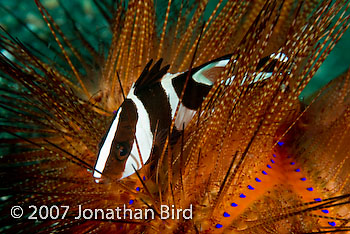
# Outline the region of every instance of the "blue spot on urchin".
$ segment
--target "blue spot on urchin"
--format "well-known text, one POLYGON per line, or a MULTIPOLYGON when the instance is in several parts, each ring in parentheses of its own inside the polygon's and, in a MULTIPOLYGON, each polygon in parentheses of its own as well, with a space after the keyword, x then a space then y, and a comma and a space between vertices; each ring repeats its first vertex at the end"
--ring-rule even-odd
POLYGON ((224 212, 223 215, 225 217, 231 217, 229 216, 231 215, 226 212, 224 212))
POLYGON ((275 161, 273 159, 269 160, 273 163, 275 163, 275 161))
POLYGON ((272 167, 268 164, 267 163, 267 167, 271 169, 272 167))
POLYGON ((238 196, 241 198, 245 198, 247 196, 243 194, 243 193, 238 196))
POLYGON ((239 205, 235 203, 231 203, 232 208, 233 207, 237 207, 239 205))
POLYGON ((276 158, 276 155, 275 154, 271 154, 274 155, 272 156, 276 158))
POLYGON ((307 190, 309 191, 313 191, 313 188, 312 187, 308 187, 307 190))
POLYGON ((258 182, 260 182, 262 181, 258 178, 256 178, 254 179, 258 182))
POLYGON ((299 178, 301 179, 299 180, 306 181, 306 178, 304 177, 303 178, 299 178))
POLYGON ((144 175, 143 178, 144 182, 146 179, 146 177, 144 175))
POLYGON ((116 114, 118 112, 115 110, 114 109, 113 114, 116 114))
POLYGON ((318 202, 322 201, 322 199, 320 198, 315 198, 314 200, 318 202))
POLYGON ((129 206, 130 205, 134 203, 134 200, 130 200, 129 202, 129 206))
POLYGON ((290 165, 295 165, 295 162, 291 162, 290 165))
POLYGON ((265 175, 267 175, 267 171, 266 173, 263 169, 262 173, 265 175))
POLYGON ((284 142, 278 142, 276 143, 280 146, 284 145, 284 142))
POLYGON ((299 168, 294 170, 297 172, 300 172, 301 170, 299 168))
POLYGON ((215 227, 218 228, 222 228, 222 225, 220 224, 216 224, 215 227))
POLYGON ((137 187, 136 190, 137 191, 139 192, 140 191, 140 187, 137 187))
POLYGON ((328 224, 332 226, 336 226, 336 224, 333 220, 332 222, 328 222, 328 224))
POLYGON ((326 210, 321 210, 322 212, 328 214, 329 212, 329 211, 325 209, 326 210))
POLYGON ((250 185, 246 186, 248 187, 248 189, 252 190, 256 189, 250 185))

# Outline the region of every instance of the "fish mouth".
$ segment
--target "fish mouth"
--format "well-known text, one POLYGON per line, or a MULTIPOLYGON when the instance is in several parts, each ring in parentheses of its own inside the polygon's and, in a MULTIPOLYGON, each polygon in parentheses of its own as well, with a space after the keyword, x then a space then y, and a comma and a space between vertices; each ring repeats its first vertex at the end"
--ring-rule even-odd
MULTIPOLYGON (((142 168, 142 165, 140 161, 140 156, 136 156, 132 153, 130 153, 130 154, 124 165, 124 169, 122 172, 112 173, 110 170, 108 173, 108 177, 118 178, 117 179, 117 180, 121 180, 134 174, 136 170, 138 170, 142 168)), ((100 184, 105 182, 106 180, 107 179, 102 177, 104 177, 101 172, 100 172, 94 168, 93 177, 95 181, 95 183, 99 183, 100 184)))
POLYGON ((131 152, 125 164, 124 170, 120 179, 119 180, 123 179, 135 173, 135 171, 141 169, 142 167, 141 163, 139 161, 139 156, 136 156, 133 154, 131 152))
POLYGON ((105 182, 104 178, 93 175, 94 182, 97 184, 103 184, 105 182))
POLYGON ((104 179, 102 177, 102 173, 101 173, 94 168, 93 176, 95 183, 103 183, 104 179))
POLYGON ((121 180, 120 179, 122 172, 114 173, 113 174, 109 173, 105 173, 101 174, 101 173, 95 170, 93 174, 93 178, 95 183, 98 184, 106 184, 112 181, 119 180, 121 180))

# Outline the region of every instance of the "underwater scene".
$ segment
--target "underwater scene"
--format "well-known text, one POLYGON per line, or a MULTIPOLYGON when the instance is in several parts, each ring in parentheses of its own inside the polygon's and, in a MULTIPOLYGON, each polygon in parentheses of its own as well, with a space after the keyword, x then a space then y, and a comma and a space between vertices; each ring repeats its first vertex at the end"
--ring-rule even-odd
POLYGON ((203 0, 0 0, 0 233, 259 233, 350 233, 350 29, 350 0, 273 0, 269 1, 203 0))

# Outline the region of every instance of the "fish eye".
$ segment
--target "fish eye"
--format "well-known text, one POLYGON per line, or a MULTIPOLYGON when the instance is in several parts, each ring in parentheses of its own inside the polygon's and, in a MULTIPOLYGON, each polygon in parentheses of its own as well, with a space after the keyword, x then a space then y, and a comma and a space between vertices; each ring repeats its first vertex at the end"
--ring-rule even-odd
POLYGON ((120 142, 119 144, 118 142, 116 146, 117 150, 117 159, 120 160, 124 160, 126 155, 127 156, 128 156, 130 147, 129 148, 129 144, 125 142, 120 142))

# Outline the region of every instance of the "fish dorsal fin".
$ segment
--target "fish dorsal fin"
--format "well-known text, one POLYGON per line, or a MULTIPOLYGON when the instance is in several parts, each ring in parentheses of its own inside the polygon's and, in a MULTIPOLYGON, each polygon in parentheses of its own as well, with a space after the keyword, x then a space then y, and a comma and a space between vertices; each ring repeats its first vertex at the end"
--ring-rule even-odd
POLYGON ((167 72, 170 66, 171 65, 167 65, 161 68, 161 64, 163 60, 164 59, 159 59, 154 65, 150 70, 150 68, 153 61, 152 58, 147 64, 144 69, 137 81, 136 81, 134 86, 135 90, 135 94, 144 89, 150 87, 161 80, 162 78, 167 72))

